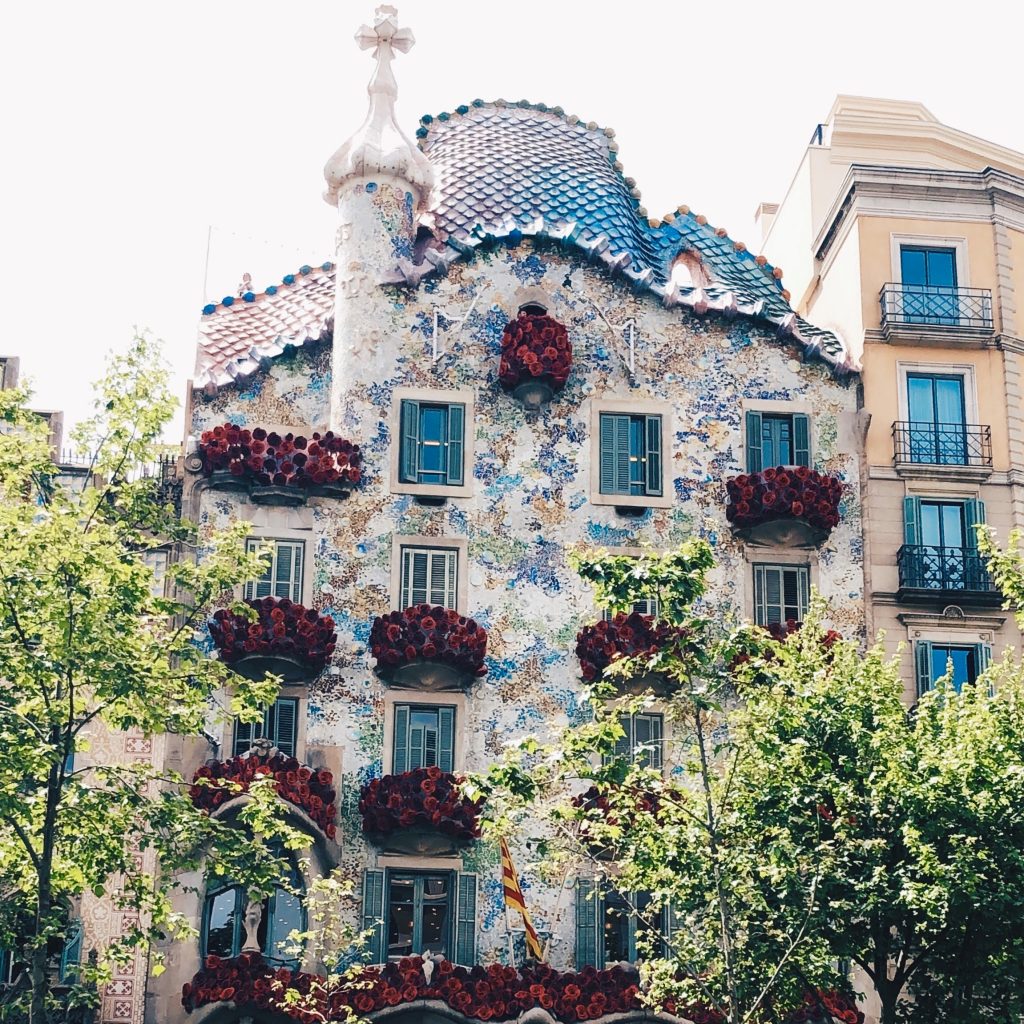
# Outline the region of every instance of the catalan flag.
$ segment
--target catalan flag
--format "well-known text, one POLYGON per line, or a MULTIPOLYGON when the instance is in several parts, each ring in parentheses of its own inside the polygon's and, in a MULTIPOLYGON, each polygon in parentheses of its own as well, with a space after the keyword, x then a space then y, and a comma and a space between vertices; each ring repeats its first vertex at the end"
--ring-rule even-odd
POLYGON ((505 903, 507 908, 520 914, 524 922, 527 952, 529 956, 539 961, 543 959, 543 949, 538 935, 532 923, 511 857, 506 840, 501 838, 501 864, 505 903))

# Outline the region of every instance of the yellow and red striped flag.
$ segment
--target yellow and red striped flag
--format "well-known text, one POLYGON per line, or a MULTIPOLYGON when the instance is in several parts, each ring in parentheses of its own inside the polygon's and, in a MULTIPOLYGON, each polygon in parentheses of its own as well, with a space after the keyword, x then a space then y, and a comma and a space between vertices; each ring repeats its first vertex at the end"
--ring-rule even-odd
POLYGON ((527 953, 531 957, 539 961, 543 959, 543 949, 538 935, 532 923, 506 841, 503 837, 500 844, 503 888, 506 907, 520 914, 524 922, 527 953))

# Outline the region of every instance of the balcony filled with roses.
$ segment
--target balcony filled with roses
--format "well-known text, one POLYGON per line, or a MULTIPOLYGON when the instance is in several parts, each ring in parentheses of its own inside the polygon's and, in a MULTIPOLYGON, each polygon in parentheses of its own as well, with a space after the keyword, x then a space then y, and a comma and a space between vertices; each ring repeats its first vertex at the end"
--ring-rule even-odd
POLYGON ((793 467, 779 466, 748 474, 741 474, 726 481, 727 497, 726 516, 736 535, 754 544, 782 546, 791 545, 807 547, 822 543, 840 522, 840 503, 844 489, 843 481, 835 475, 821 473, 803 466, 793 467))
POLYGON ((573 357, 571 344, 565 327, 549 315, 524 312, 507 323, 502 336, 499 378, 502 387, 520 401, 528 411, 536 411, 564 387, 571 370, 573 357))

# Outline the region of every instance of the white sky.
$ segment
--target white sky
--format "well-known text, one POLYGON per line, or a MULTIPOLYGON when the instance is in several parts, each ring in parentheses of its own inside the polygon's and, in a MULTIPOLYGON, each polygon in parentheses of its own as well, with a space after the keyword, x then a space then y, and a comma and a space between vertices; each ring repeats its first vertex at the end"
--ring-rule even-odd
MULTIPOLYGON (((36 387, 36 407, 63 408, 71 422, 88 413, 88 388, 109 348, 126 345, 136 324, 164 339, 180 397, 193 364, 196 326, 203 301, 233 294, 245 270, 259 291, 302 264, 332 258, 333 212, 321 199, 323 162, 362 121, 372 60, 351 41, 357 26, 372 19, 373 0, 305 0, 301 3, 222 0, 27 2, 6 5, 0 30, 3 160, 0 164, 0 275, 5 319, 0 353, 18 355, 36 387), (212 226, 211 252, 204 296, 207 238, 212 226)), ((593 0, 398 0, 400 21, 414 30, 418 45, 396 62, 400 122, 411 137, 421 114, 449 110, 474 98, 543 101, 615 129, 626 174, 636 178, 651 216, 685 203, 757 250, 753 213, 759 201, 781 199, 804 148, 838 92, 920 100, 946 124, 1024 151, 1019 7, 1015 4, 862 0, 840 4, 819 0, 652 0, 614 5, 593 0)))

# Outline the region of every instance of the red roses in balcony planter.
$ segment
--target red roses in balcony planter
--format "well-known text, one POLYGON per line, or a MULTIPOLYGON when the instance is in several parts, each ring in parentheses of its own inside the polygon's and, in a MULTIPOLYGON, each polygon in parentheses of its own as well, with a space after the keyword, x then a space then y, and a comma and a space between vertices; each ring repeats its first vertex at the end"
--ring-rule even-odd
MULTIPOLYGON (((670 642, 685 641, 685 631, 670 626, 663 622, 656 622, 653 616, 635 612, 627 614, 619 612, 610 620, 601 620, 583 627, 577 635, 576 654, 580 662, 583 679, 591 684, 601 679, 605 670, 614 662, 622 659, 643 656, 649 657, 661 650, 670 642)), ((618 680, 631 692, 653 691, 658 694, 668 693, 669 681, 659 674, 645 674, 629 680, 618 680)))
POLYGON ((214 613, 208 627, 222 660, 247 677, 259 679, 269 672, 280 675, 287 681, 297 681, 319 675, 334 652, 337 638, 334 623, 330 617, 285 598, 266 597, 245 602, 257 612, 256 620, 252 621, 228 609, 221 609, 214 613))
POLYGON ((253 488, 253 499, 270 499, 293 494, 296 501, 304 500, 304 491, 345 497, 361 478, 362 456, 359 447, 329 431, 322 434, 315 432, 309 438, 291 433, 283 435, 258 427, 250 429, 227 423, 202 433, 198 449, 204 474, 223 482, 227 479, 253 488))
POLYGON ((438 853, 451 852, 480 836, 479 816, 483 801, 470 800, 459 789, 460 777, 432 766, 372 780, 363 787, 358 808, 363 818, 363 830, 386 849, 407 853, 438 853))
POLYGON ((377 662, 377 672, 395 685, 434 690, 460 689, 473 679, 486 674, 484 662, 487 642, 486 630, 474 621, 450 609, 423 604, 377 617, 372 625, 369 641, 370 650, 377 662))
POLYGON ((274 1011, 302 1020, 305 1016, 304 1008, 283 1006, 284 991, 291 988, 308 998, 312 992, 314 1002, 326 1007, 325 978, 281 967, 277 968, 266 962, 259 953, 243 953, 235 958, 227 959, 211 955, 207 957, 202 968, 182 990, 182 1005, 188 1013, 203 1006, 219 1002, 232 1002, 235 1006, 274 1011))
POLYGON ((536 409, 564 387, 572 367, 572 347, 565 327, 549 316, 521 312, 515 320, 509 321, 503 332, 499 376, 500 384, 529 409, 536 409))
POLYGON ((196 771, 188 794, 196 807, 211 812, 230 800, 246 792, 254 781, 269 777, 273 778, 278 795, 303 810, 331 840, 336 836, 336 795, 333 785, 333 774, 325 769, 316 770, 300 764, 297 759, 278 752, 270 756, 252 754, 234 757, 224 761, 209 761, 196 771), (241 791, 223 783, 230 783, 241 787, 241 791), (210 780, 205 785, 202 780, 210 780))
POLYGON ((742 474, 726 481, 729 502, 726 508, 726 515, 734 530, 756 543, 785 544, 805 544, 820 543, 839 522, 839 505, 843 490, 842 481, 833 475, 823 474, 804 466, 794 467, 779 466, 756 473, 742 474))

